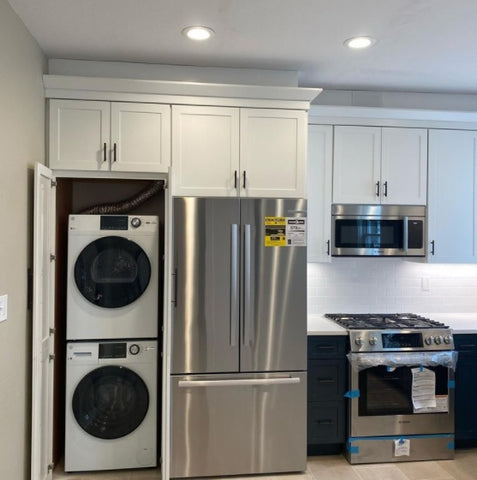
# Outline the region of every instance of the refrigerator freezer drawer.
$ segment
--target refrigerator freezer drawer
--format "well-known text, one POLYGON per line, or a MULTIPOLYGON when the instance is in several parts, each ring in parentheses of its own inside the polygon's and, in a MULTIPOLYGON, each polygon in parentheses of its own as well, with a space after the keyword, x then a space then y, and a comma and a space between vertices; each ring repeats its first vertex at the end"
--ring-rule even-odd
POLYGON ((205 375, 172 376, 172 422, 171 477, 198 477, 304 471, 306 467, 306 371, 267 374, 205 375))

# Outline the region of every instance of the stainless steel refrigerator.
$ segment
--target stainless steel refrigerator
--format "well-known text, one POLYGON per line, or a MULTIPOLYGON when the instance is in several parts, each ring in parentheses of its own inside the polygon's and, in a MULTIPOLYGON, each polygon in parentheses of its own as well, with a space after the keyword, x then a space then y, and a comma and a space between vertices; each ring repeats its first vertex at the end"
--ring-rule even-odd
POLYGON ((257 473, 303 471, 306 467, 306 199, 187 198, 174 198, 174 274, 175 278, 172 347, 172 408, 171 477, 218 476, 257 473))

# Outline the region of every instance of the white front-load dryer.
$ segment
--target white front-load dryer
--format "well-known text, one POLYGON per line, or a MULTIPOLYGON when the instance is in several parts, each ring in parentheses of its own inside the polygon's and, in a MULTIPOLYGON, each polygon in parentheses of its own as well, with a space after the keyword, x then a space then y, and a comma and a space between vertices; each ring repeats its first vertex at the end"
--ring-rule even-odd
POLYGON ((158 247, 159 243, 158 236, 159 225, 158 216, 99 215, 70 215, 68 232, 67 293, 67 340, 82 340, 128 338, 158 338, 158 247))
POLYGON ((129 340, 131 341, 67 342, 66 387, 65 441, 65 472, 154 467, 157 463, 157 341, 147 340, 129 340))

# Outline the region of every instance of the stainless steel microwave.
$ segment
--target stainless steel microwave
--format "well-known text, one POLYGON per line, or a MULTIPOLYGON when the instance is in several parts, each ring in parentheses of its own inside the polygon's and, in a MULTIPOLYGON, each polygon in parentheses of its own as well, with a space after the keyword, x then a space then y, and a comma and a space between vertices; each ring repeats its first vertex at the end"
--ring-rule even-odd
POLYGON ((407 256, 420 257, 426 255, 425 247, 426 231, 426 207, 422 206, 392 205, 368 205, 332 204, 332 244, 331 252, 332 256, 407 256))

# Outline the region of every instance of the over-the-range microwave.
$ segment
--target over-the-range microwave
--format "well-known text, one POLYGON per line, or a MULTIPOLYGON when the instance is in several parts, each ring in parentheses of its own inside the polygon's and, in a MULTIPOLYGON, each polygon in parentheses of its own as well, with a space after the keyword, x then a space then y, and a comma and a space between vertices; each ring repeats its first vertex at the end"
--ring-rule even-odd
POLYGON ((368 205, 332 204, 332 225, 331 252, 332 256, 408 256, 418 257, 425 256, 426 222, 426 206, 390 205, 368 205))

